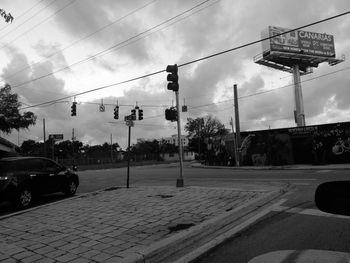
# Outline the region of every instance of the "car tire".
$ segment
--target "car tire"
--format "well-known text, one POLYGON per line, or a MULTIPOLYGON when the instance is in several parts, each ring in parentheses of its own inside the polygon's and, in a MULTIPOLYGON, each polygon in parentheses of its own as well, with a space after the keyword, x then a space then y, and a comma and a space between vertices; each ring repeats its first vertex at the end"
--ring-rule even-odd
POLYGON ((64 190, 64 192, 67 196, 71 196, 75 195, 75 194, 77 190, 78 185, 76 181, 71 179, 70 179, 67 184, 64 190))
POLYGON ((31 188, 28 186, 21 186, 17 191, 14 202, 17 207, 21 209, 29 208, 32 202, 33 196, 31 188))

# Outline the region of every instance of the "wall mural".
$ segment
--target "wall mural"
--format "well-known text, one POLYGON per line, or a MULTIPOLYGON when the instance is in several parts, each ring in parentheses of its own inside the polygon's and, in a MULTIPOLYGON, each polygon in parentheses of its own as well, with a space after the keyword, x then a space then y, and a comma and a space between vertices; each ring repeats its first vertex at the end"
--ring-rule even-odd
MULTIPOLYGON (((241 151, 241 164, 252 166, 277 165, 302 164, 314 164, 316 165, 336 163, 350 163, 350 122, 339 123, 290 128, 245 132, 241 133, 242 142, 241 151)), ((220 137, 210 138, 206 140, 207 146, 206 162, 210 165, 234 165, 234 143, 233 134, 220 137)))

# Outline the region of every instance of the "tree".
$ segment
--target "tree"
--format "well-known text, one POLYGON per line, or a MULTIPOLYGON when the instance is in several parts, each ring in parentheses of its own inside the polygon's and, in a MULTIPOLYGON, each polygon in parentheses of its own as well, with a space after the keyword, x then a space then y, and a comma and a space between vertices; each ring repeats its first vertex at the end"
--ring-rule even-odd
POLYGON ((195 119, 191 118, 187 118, 187 124, 185 125, 185 129, 188 133, 188 137, 190 137, 189 144, 189 150, 191 150, 199 153, 200 151, 204 152, 205 147, 204 140, 206 138, 227 134, 228 132, 224 125, 217 118, 210 115, 203 117, 199 117, 195 119))
POLYGON ((159 158, 160 148, 159 141, 155 140, 151 140, 153 141, 141 141, 139 142, 131 148, 131 153, 138 158, 140 158, 143 160, 151 160, 153 159, 158 160, 159 158))
POLYGON ((9 84, 5 84, 5 86, 0 89, 0 130, 8 134, 11 133, 12 128, 18 130, 27 128, 31 125, 35 125, 37 117, 31 112, 23 112, 23 115, 19 111, 20 106, 21 108, 21 104, 18 100, 18 94, 11 94, 11 87, 9 84))
POLYGON ((24 155, 33 156, 39 156, 43 154, 43 143, 38 142, 28 139, 30 140, 27 140, 23 141, 20 149, 22 154, 24 155))

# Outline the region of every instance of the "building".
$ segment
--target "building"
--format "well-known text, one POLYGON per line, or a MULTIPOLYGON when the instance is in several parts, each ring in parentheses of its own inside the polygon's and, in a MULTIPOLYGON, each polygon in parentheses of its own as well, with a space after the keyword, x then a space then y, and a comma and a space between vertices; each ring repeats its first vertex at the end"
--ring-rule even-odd
MULTIPOLYGON (((162 138, 161 143, 175 144, 173 145, 177 146, 179 145, 178 140, 178 135, 171 135, 173 136, 169 137, 162 138)), ((181 142, 183 147, 187 147, 189 143, 189 138, 185 135, 181 135, 181 142)))
POLYGON ((5 139, 1 137, 0 138, 0 158, 4 157, 13 156, 17 156, 18 154, 18 146, 5 139))

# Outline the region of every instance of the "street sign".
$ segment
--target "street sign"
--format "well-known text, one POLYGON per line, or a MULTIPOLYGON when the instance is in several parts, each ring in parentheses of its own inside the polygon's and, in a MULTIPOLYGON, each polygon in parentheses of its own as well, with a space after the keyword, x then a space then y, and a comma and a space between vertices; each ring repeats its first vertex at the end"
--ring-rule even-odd
POLYGON ((101 112, 105 112, 105 107, 102 103, 100 106, 99 104, 99 111, 101 112))
POLYGON ((134 127, 134 122, 131 120, 126 120, 126 126, 130 127, 134 127))
POLYGON ((49 137, 49 139, 53 139, 55 141, 63 140, 64 136, 63 138, 63 134, 50 134, 49 137))

